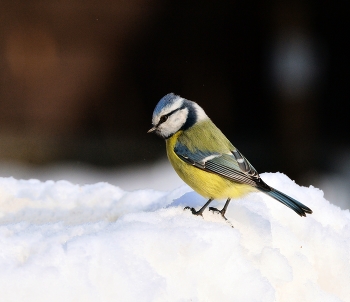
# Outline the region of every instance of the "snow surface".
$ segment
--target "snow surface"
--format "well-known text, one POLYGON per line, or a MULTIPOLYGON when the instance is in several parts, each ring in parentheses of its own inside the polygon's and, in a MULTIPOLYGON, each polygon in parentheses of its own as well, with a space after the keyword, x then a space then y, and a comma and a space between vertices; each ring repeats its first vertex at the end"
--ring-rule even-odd
POLYGON ((283 174, 271 173, 261 175, 267 183, 303 202, 315 212, 303 219, 286 207, 262 193, 255 193, 231 202, 226 215, 234 226, 234 229, 218 215, 206 211, 203 219, 183 210, 184 206, 200 207, 206 200, 184 185, 168 192, 146 189, 129 192, 107 183, 99 183, 88 185, 78 185, 65 181, 17 180, 13 178, 0 178, 0 301, 342 301, 350 301, 350 214, 348 210, 343 210, 324 199, 322 191, 313 187, 300 187, 283 174))

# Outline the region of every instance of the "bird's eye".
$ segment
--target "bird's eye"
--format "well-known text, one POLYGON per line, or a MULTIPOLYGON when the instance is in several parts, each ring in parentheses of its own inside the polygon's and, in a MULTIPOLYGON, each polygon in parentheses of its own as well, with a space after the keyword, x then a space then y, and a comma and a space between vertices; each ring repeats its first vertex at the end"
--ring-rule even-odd
POLYGON ((162 117, 161 115, 160 122, 160 123, 164 123, 168 118, 168 116, 167 115, 163 115, 162 117))

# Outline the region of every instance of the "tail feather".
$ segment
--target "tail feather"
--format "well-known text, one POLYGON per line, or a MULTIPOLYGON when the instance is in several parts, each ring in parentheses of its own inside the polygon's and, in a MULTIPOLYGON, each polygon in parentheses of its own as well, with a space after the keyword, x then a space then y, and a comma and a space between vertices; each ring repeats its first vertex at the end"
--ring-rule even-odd
POLYGON ((271 187, 270 188, 271 190, 269 191, 265 189, 261 189, 261 191, 272 197, 296 212, 298 215, 302 216, 306 216, 306 214, 312 214, 312 210, 303 204, 291 197, 271 187))

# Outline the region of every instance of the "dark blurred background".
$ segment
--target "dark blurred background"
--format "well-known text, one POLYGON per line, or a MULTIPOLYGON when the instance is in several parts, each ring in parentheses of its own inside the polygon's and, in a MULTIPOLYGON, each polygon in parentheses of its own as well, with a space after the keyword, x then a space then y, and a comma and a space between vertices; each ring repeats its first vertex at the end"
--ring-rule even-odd
POLYGON ((321 174, 340 175, 342 180, 349 180, 350 157, 348 84, 350 80, 349 11, 346 1, 236 1, 112 0, 33 0, 29 1, 2 0, 0 4, 0 160, 36 165, 46 165, 55 162, 81 162, 99 166, 114 168, 123 165, 151 162, 165 155, 164 142, 155 136, 145 134, 151 125, 151 116, 155 105, 164 94, 172 92, 199 103, 212 119, 259 171, 282 171, 302 185, 308 185, 321 174))

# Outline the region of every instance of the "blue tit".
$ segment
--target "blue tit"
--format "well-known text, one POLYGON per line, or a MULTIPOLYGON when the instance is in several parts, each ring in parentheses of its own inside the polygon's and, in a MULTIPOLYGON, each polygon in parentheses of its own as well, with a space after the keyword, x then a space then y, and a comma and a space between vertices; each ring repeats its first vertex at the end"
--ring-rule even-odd
POLYGON ((192 213, 200 216, 213 199, 226 199, 226 203, 220 211, 214 208, 208 209, 220 213, 224 219, 227 208, 232 198, 240 198, 251 192, 261 191, 287 206, 301 216, 312 213, 311 209, 289 196, 267 185, 260 177, 257 171, 250 163, 214 124, 198 104, 171 93, 169 93, 160 100, 154 110, 152 120, 153 127, 147 133, 153 132, 165 139, 167 155, 170 162, 180 178, 199 194, 209 199, 199 211, 191 208, 192 213))

